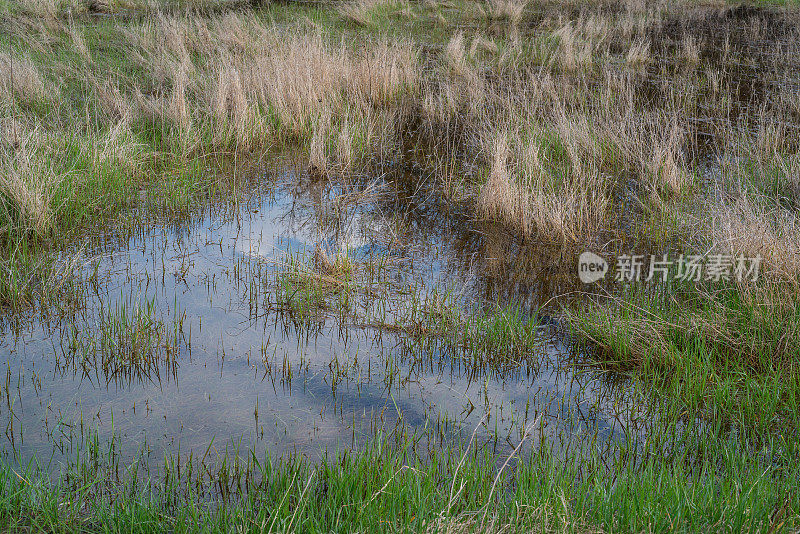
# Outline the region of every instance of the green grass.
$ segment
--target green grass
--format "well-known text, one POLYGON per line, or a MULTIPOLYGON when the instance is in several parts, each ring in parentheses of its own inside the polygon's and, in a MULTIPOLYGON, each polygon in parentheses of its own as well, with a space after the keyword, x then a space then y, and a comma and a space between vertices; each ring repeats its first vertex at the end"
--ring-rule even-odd
POLYGON ((760 433, 788 429, 796 433, 800 419, 800 344, 795 326, 800 318, 796 298, 790 294, 776 305, 774 295, 770 298, 765 296, 781 288, 766 290, 758 300, 744 300, 739 288, 725 288, 710 292, 688 287, 675 287, 659 297, 641 290, 631 289, 618 296, 598 299, 596 303, 581 306, 569 312, 568 316, 576 332, 591 343, 591 359, 601 365, 621 370, 655 385, 668 397, 679 399, 689 414, 740 425, 745 429, 757 429, 760 433))
POLYGON ((774 461, 767 452, 746 450, 729 439, 687 441, 676 452, 659 454, 653 449, 637 463, 575 454, 565 461, 544 447, 507 460, 475 445, 451 448, 421 460, 408 441, 376 436, 362 451, 333 454, 316 463, 301 459, 276 460, 251 454, 241 457, 226 452, 212 461, 166 459, 159 475, 143 479, 142 467, 121 464, 112 447, 103 450, 94 439, 72 469, 51 480, 33 463, 13 468, 7 462, 0 470, 0 526, 13 531, 86 532, 480 532, 506 530, 524 532, 632 532, 655 531, 697 532, 791 530, 799 527, 798 466, 785 455, 774 461))

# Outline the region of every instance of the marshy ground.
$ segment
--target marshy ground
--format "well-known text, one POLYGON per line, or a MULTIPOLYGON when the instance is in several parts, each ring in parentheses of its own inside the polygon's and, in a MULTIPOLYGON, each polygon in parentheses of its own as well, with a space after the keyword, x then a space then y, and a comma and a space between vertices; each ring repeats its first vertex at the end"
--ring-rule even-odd
POLYGON ((0 0, 0 429, 0 525, 22 531, 433 531, 794 531, 800 529, 798 442, 800 406, 800 8, 791 4, 670 1, 455 1, 251 2, 216 0, 0 0), (589 285, 579 281, 578 257, 589 250, 610 262, 610 275, 589 285), (642 279, 614 280, 617 257, 642 256, 642 279), (647 276, 655 260, 670 261, 670 276, 647 276), (672 277, 690 259, 707 270, 672 277))

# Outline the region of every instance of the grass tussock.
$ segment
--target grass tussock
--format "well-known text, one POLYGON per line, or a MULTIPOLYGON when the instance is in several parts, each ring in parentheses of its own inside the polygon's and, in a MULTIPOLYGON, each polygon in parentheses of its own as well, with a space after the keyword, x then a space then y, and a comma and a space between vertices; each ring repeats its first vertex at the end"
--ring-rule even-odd
POLYGON ((148 380, 158 381, 162 376, 175 371, 181 345, 182 327, 182 318, 176 318, 169 325, 160 316, 154 299, 137 300, 129 296, 109 305, 101 311, 97 321, 97 332, 91 335, 74 329, 67 347, 63 347, 65 360, 78 365, 86 375, 102 376, 106 383, 122 384, 148 380))
POLYGON ((13 101, 14 97, 28 102, 43 101, 52 95, 51 89, 46 89, 42 75, 37 67, 29 58, 4 52, 0 52, 0 97, 6 103, 13 101))
POLYGON ((7 146, 3 147, 3 161, 0 165, 0 195, 2 195, 2 209, 7 226, 0 231, 7 235, 17 228, 22 228, 39 237, 45 236, 52 230, 54 225, 56 194, 65 176, 54 169, 51 163, 52 159, 44 155, 47 148, 46 142, 37 132, 31 132, 21 139, 13 149, 7 146))
POLYGON ((338 12, 341 16, 349 21, 361 26, 368 26, 371 21, 373 13, 378 9, 385 7, 390 3, 390 0, 353 0, 338 7, 338 12))
POLYGON ((497 20, 503 20, 515 26, 521 22, 524 11, 528 3, 528 0, 489 0, 487 3, 489 18, 497 20))
POLYGON ((758 205, 746 197, 741 197, 717 204, 710 208, 711 218, 709 231, 718 251, 733 257, 761 258, 762 266, 762 275, 768 279, 777 279, 795 283, 800 282, 800 235, 796 213, 775 206, 770 209, 758 205))
POLYGON ((492 165, 486 182, 483 186, 477 202, 478 213, 487 218, 501 221, 522 231, 527 231, 524 190, 520 191, 514 179, 510 174, 508 169, 509 151, 508 142, 505 137, 500 137, 491 145, 492 157, 492 165))

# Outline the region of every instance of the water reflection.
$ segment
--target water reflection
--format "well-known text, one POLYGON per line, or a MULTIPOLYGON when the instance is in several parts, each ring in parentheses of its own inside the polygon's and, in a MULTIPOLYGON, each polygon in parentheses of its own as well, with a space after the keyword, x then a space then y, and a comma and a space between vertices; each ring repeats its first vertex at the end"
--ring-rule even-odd
POLYGON ((533 448, 543 439, 563 447, 581 441, 610 440, 645 432, 636 395, 610 385, 596 374, 574 371, 566 338, 544 325, 534 354, 508 365, 480 366, 438 343, 423 343, 403 333, 340 320, 335 314, 299 322, 273 306, 271 277, 288 253, 307 253, 320 246, 330 251, 341 250, 361 262, 384 260, 391 288, 413 287, 424 293, 445 287, 455 289, 462 304, 490 308, 492 303, 513 301, 530 312, 558 293, 574 289, 563 249, 517 242, 501 229, 475 224, 464 214, 441 212, 434 199, 409 190, 402 180, 373 180, 336 187, 291 170, 235 207, 214 205, 185 223, 139 226, 125 242, 106 241, 93 251, 97 258, 86 268, 86 305, 67 318, 34 320, 20 329, 5 328, 0 346, 7 362, 0 416, 7 424, 2 450, 5 456, 66 459, 92 431, 103 441, 115 438, 119 454, 133 456, 144 446, 154 462, 174 453, 201 455, 215 444, 237 442, 246 450, 274 455, 303 454, 313 458, 332 450, 357 446, 378 432, 404 434, 431 450, 476 433, 483 443, 501 451, 514 449, 538 415, 540 424, 526 444, 533 448))

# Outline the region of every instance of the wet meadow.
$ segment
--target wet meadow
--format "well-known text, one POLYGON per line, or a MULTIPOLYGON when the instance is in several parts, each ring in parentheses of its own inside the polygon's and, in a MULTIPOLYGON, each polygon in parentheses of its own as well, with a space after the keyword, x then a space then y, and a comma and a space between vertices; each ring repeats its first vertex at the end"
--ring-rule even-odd
POLYGON ((800 449, 800 10, 792 3, 733 4, 719 1, 361 0, 334 2, 203 0, 0 0, 0 467, 0 528, 12 531, 93 532, 489 532, 794 531, 800 528, 800 449), (607 261, 607 275, 588 283, 579 276, 585 251, 607 261))

